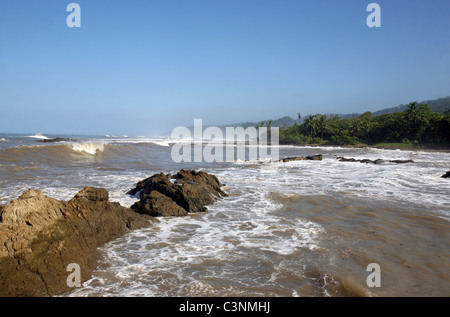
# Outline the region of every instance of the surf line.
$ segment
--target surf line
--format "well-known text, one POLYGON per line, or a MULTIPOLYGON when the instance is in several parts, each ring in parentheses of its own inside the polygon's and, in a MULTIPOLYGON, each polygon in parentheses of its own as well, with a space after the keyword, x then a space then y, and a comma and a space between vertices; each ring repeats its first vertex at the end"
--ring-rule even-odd
POLYGON ((171 156, 173 161, 177 163, 184 162, 206 162, 210 163, 215 162, 233 162, 239 159, 249 158, 248 160, 266 159, 279 160, 279 127, 271 127, 269 132, 267 127, 259 127, 258 130, 252 126, 246 128, 240 127, 225 127, 225 138, 224 131, 219 127, 209 126, 203 132, 202 119, 194 119, 193 139, 191 131, 188 127, 177 127, 172 131, 171 138, 173 140, 185 141, 180 143, 175 142, 171 150, 171 156), (194 154, 194 159, 192 161, 192 147, 194 154), (270 145, 267 143, 270 138, 270 145), (186 140, 192 142, 185 142, 186 140), (224 158, 224 151, 226 154, 224 158))

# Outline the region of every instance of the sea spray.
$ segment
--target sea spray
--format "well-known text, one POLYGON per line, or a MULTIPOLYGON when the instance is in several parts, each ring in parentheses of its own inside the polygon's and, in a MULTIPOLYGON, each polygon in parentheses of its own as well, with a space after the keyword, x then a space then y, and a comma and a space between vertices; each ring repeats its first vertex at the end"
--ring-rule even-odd
POLYGON ((97 152, 103 152, 104 150, 105 143, 101 142, 95 142, 93 143, 74 143, 72 144, 72 148, 74 151, 87 153, 93 155, 97 154, 97 152))

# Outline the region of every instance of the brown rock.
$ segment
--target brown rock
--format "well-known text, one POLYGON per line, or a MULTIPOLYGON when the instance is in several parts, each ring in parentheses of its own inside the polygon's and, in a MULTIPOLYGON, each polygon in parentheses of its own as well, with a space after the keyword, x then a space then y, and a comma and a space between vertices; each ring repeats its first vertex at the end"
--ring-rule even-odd
POLYGON ((75 198, 83 198, 87 199, 91 201, 108 201, 109 199, 109 194, 107 190, 106 189, 89 187, 86 187, 78 193, 76 194, 75 198))
POLYGON ((128 230, 148 226, 153 218, 150 216, 183 216, 190 212, 206 211, 206 205, 211 204, 218 198, 226 195, 221 189, 222 185, 215 176, 203 172, 187 171, 182 170, 172 179, 162 173, 139 182, 134 192, 140 192, 141 200, 134 205, 133 210, 108 201, 109 194, 105 189, 89 187, 84 188, 69 201, 61 201, 45 196, 38 190, 31 189, 23 193, 19 198, 0 208, 0 296, 44 296, 55 295, 70 291, 67 281, 68 274, 67 270, 68 264, 75 263, 80 266, 82 282, 90 278, 92 270, 96 268, 97 247, 113 239, 117 238, 128 230))
POLYGON ((137 183, 136 187, 128 192, 128 194, 135 195, 139 193, 140 202, 133 205, 132 207, 136 212, 156 215, 160 213, 158 210, 150 211, 149 208, 161 205, 156 200, 163 200, 161 196, 155 195, 151 196, 147 202, 147 197, 156 191, 173 201, 176 204, 170 204, 172 211, 168 211, 168 208, 165 208, 164 214, 175 215, 185 215, 179 211, 178 206, 183 208, 187 212, 203 212, 207 211, 206 206, 212 204, 218 199, 226 195, 221 188, 224 185, 220 183, 216 176, 202 172, 180 170, 176 175, 172 176, 169 174, 166 175, 162 173, 154 175, 137 183))
POLYGON ((369 164, 369 163, 374 164, 381 164, 386 162, 399 164, 410 163, 414 163, 414 161, 412 160, 388 160, 386 161, 382 159, 371 160, 369 159, 365 159, 357 160, 359 159, 341 157, 337 157, 338 160, 342 162, 357 162, 369 164))
POLYGON ((166 196, 155 190, 149 194, 144 197, 141 201, 135 203, 131 208, 135 210, 140 213, 144 213, 154 217, 162 216, 164 217, 181 216, 185 216, 188 214, 186 210, 178 205, 170 198, 166 196))
POLYGON ((286 162, 302 160, 322 160, 322 155, 320 154, 316 155, 315 155, 303 157, 290 157, 282 159, 281 161, 286 162))
POLYGON ((28 190, 16 200, 0 209, 0 296, 45 296, 59 294, 70 290, 66 281, 68 276, 67 267, 70 263, 80 264, 82 281, 89 279, 92 271, 96 267, 97 247, 106 242, 118 237, 129 229, 147 226, 152 218, 145 215, 140 215, 129 209, 107 200, 107 191, 102 189, 89 188, 84 189, 68 202, 58 200, 44 196, 39 190, 28 190))
POLYGON ((214 193, 220 196, 227 196, 222 190, 222 186, 226 186, 220 182, 216 176, 202 171, 197 172, 192 170, 186 171, 182 169, 176 174, 170 178, 177 179, 178 183, 188 182, 192 182, 200 184, 208 188, 210 192, 214 193))

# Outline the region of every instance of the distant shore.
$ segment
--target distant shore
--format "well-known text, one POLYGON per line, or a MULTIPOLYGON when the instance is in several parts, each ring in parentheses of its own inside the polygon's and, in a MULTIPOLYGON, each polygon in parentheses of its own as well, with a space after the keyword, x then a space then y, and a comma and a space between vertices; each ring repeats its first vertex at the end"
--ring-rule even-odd
POLYGON ((353 145, 345 144, 341 145, 335 144, 302 144, 285 142, 279 144, 282 145, 302 146, 317 147, 331 147, 354 148, 369 148, 391 150, 419 151, 432 152, 439 152, 450 153, 450 145, 434 144, 417 144, 389 143, 367 144, 361 144, 353 145))

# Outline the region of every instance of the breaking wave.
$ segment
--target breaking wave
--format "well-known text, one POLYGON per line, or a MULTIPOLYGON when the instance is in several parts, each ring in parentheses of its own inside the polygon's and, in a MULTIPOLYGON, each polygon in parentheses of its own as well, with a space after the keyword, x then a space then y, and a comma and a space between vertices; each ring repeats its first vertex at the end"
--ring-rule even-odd
POLYGON ((82 152, 93 155, 97 154, 99 152, 103 152, 105 147, 105 143, 101 142, 95 142, 93 143, 73 143, 71 147, 74 151, 78 152, 82 152))
POLYGON ((26 136, 29 138, 40 139, 44 140, 49 139, 48 137, 40 133, 38 133, 34 135, 26 136))

